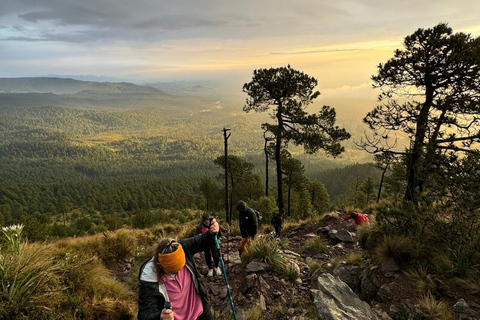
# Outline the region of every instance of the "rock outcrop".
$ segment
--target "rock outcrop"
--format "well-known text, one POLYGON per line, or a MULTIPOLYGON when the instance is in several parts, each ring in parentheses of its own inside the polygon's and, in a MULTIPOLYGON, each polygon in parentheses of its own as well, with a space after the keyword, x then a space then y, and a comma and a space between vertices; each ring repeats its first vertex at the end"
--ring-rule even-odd
POLYGON ((318 279, 318 291, 316 294, 314 302, 317 310, 317 320, 381 320, 378 316, 373 313, 369 305, 365 302, 359 299, 357 295, 351 290, 349 286, 338 278, 328 274, 322 274, 318 279))

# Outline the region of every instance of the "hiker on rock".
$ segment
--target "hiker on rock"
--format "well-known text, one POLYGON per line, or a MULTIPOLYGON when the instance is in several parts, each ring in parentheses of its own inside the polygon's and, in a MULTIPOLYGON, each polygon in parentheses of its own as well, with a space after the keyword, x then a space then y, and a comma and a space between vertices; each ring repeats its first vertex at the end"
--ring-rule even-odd
POLYGON ((138 320, 213 320, 207 296, 207 291, 202 281, 193 259, 194 254, 204 250, 215 243, 214 234, 219 232, 219 225, 213 218, 208 231, 194 237, 178 241, 170 238, 163 239, 157 247, 154 256, 142 265, 139 276, 138 320))
POLYGON ((280 238, 281 234, 282 225, 284 213, 285 213, 284 209, 281 209, 279 212, 274 215, 273 216, 271 219, 271 224, 274 226, 275 230, 275 238, 280 238))
POLYGON ((353 219, 355 223, 357 226, 364 225, 369 223, 369 221, 368 217, 360 213, 355 212, 351 212, 351 213, 343 218, 344 221, 351 219, 353 219))
MULTIPOLYGON (((204 252, 206 263, 209 269, 207 276, 211 278, 214 274, 217 275, 222 275, 222 271, 219 267, 219 261, 220 253, 218 248, 217 250, 215 243, 213 243, 212 246, 205 248, 204 252), (213 268, 212 261, 213 256, 213 260, 215 268, 213 268)), ((202 221, 199 222, 196 227, 196 235, 201 234, 209 231, 210 225, 210 216, 206 213, 202 215, 202 221)), ((219 227, 219 231, 216 237, 220 237, 222 229, 223 228, 219 227)))
POLYGON ((258 228, 258 223, 257 216, 254 210, 248 207, 244 201, 241 200, 236 203, 236 208, 239 212, 239 225, 242 238, 240 245, 239 252, 240 256, 246 250, 247 246, 254 238, 257 232, 258 228))

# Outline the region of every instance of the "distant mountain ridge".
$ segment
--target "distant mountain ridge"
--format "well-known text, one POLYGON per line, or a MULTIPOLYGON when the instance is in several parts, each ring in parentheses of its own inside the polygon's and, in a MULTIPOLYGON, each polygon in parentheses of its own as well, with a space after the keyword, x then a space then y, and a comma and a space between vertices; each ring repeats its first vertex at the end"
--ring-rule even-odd
POLYGON ((75 94, 84 91, 93 91, 113 93, 161 93, 161 91, 148 86, 141 86, 125 82, 104 82, 84 81, 66 78, 34 77, 28 77, 26 78, 0 78, 0 92, 7 93, 42 93, 65 94, 75 94))

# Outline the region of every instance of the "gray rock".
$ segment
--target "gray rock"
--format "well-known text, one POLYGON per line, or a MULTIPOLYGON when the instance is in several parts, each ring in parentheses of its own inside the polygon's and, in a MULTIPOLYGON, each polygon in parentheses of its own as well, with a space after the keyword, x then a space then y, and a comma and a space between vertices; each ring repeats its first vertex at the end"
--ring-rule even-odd
POLYGON ((293 251, 288 250, 284 250, 283 253, 289 256, 297 257, 301 257, 301 255, 293 251))
POLYGON ((454 307, 454 311, 455 319, 458 320, 466 319, 468 316, 470 312, 470 309, 468 305, 465 300, 461 298, 455 303, 454 307))
POLYGON ((318 290, 314 301, 317 311, 317 320, 380 320, 380 318, 373 313, 369 305, 365 302, 359 299, 346 283, 345 283, 338 278, 328 274, 322 274, 318 279, 318 290))
POLYGON ((310 256, 314 256, 318 255, 323 254, 323 250, 321 250, 315 246, 311 245, 310 245, 303 248, 302 253, 310 256))
POLYGON ((266 293, 267 292, 269 291, 271 287, 265 280, 262 276, 259 276, 259 283, 261 291, 266 293))
POLYGON ((267 264, 259 261, 255 261, 255 260, 249 263, 246 268, 246 272, 249 273, 263 272, 267 268, 267 264))
POLYGON ((337 239, 336 236, 336 234, 339 232, 335 229, 331 229, 328 233, 329 237, 332 239, 337 239))
POLYGON ((259 305, 261 310, 264 311, 267 309, 266 304, 266 302, 264 297, 261 293, 259 300, 259 305))
POLYGON ((360 267, 352 265, 347 265, 345 266, 341 266, 334 270, 333 274, 338 277, 349 286, 352 290, 356 290, 360 285, 360 274, 361 270, 360 267))
POLYGON ((313 258, 309 257, 306 257, 305 260, 306 263, 309 264, 313 262, 313 258))
POLYGON ((397 285, 396 284, 395 282, 390 282, 392 283, 389 283, 382 285, 378 291, 377 295, 380 300, 384 302, 388 302, 392 300, 393 296, 393 293, 392 288, 393 288, 397 285))
POLYGON ((379 319, 384 320, 393 320, 387 313, 378 308, 372 308, 373 313, 378 316, 379 319))
POLYGON ((325 214, 323 218, 319 221, 322 222, 326 222, 332 219, 333 217, 334 219, 334 217, 332 213, 328 213, 326 214, 325 214))
POLYGON ((377 267, 373 267, 369 268, 365 268, 361 273, 360 277, 361 285, 360 284, 361 290, 361 299, 369 301, 375 298, 378 291, 382 284, 378 280, 375 274, 377 267))
POLYGON ((295 313, 295 309, 293 308, 289 308, 289 310, 288 308, 286 312, 287 314, 288 315, 293 316, 295 313))
POLYGON ((380 270, 386 278, 387 277, 392 277, 394 276, 396 272, 400 271, 400 269, 397 264, 392 260, 394 259, 391 259, 384 261, 381 263, 380 270))
POLYGON ((248 292, 250 290, 256 286, 258 281, 258 276, 255 274, 249 274, 251 275, 247 275, 244 282, 242 282, 241 292, 244 293, 248 292))
POLYGON ((321 227, 316 230, 316 233, 319 234, 328 233, 331 229, 331 227, 329 226, 324 226, 326 227, 321 227))
POLYGON ((309 233, 304 236, 306 238, 318 238, 318 235, 317 235, 313 233, 309 233))
POLYGON ((355 234, 348 231, 349 230, 342 229, 335 234, 336 239, 337 239, 344 242, 354 242, 354 238, 355 234))

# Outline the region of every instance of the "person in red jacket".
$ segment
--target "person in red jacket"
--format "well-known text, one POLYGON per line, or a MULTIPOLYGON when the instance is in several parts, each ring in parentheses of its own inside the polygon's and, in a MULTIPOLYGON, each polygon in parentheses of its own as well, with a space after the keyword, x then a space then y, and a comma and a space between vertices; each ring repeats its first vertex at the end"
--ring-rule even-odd
POLYGON ((356 225, 362 225, 370 223, 368 217, 360 213, 355 212, 351 212, 350 214, 343 218, 344 222, 346 220, 352 219, 354 220, 356 225))

